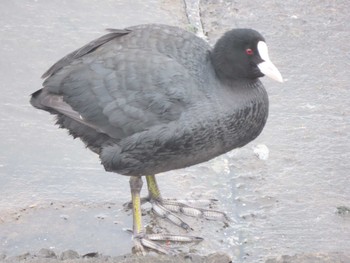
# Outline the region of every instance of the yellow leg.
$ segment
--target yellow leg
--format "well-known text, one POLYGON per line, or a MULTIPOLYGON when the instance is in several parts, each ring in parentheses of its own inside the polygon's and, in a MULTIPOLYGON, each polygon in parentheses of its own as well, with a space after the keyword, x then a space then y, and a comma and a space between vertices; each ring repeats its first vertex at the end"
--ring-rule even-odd
POLYGON ((146 177, 146 179, 149 193, 149 197, 154 200, 160 200, 161 198, 160 190, 159 190, 156 179, 154 175, 149 175, 144 177, 146 177))
POLYGON ((141 177, 131 176, 129 181, 130 185, 132 201, 133 209, 133 228, 134 236, 138 236, 142 234, 143 232, 142 216, 141 211, 140 191, 141 191, 143 183, 141 177))

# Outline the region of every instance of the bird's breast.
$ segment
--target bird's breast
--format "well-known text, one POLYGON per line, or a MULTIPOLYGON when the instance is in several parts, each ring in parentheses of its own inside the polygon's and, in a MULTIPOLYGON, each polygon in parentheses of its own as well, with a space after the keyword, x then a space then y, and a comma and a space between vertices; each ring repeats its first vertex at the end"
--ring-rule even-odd
MULTIPOLYGON (((204 102, 200 103, 201 106, 189 109, 179 120, 163 126, 159 127, 158 126, 121 141, 119 144, 103 151, 101 158, 106 169, 112 171, 127 175, 138 175, 153 174, 186 167, 207 161, 231 150, 238 147, 241 147, 253 140, 260 134, 266 122, 268 114, 268 99, 266 93, 262 86, 262 89, 253 90, 251 94, 244 92, 240 94, 235 91, 233 95, 227 94, 224 100, 217 101, 213 98, 208 102, 204 102)), ((224 98, 221 94, 219 98, 224 98)))
POLYGON ((207 114, 197 114, 203 118, 196 118, 198 125, 203 133, 202 139, 211 141, 211 143, 206 143, 208 152, 212 152, 213 157, 231 150, 238 147, 241 147, 253 140, 260 134, 267 120, 269 105, 268 97, 266 91, 260 81, 238 86, 241 88, 233 88, 229 87, 226 89, 217 90, 215 94, 211 99, 207 110, 202 110, 207 114))
POLYGON ((260 134, 266 122, 268 115, 268 100, 266 92, 264 89, 252 92, 254 96, 249 96, 249 98, 241 97, 240 101, 226 106, 224 101, 218 106, 208 104, 207 109, 198 109, 197 114, 193 114, 187 120, 182 122, 181 128, 178 129, 178 133, 174 133, 168 144, 164 145, 166 149, 159 148, 159 152, 168 151, 172 152, 172 159, 168 161, 172 164, 174 169, 192 165, 207 161, 238 147, 241 147, 253 140, 260 134))

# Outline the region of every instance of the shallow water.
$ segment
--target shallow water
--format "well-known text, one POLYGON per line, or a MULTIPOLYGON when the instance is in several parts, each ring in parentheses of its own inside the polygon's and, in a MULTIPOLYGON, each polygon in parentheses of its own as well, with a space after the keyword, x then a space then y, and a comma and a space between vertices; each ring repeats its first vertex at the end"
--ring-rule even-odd
MULTIPOLYGON (((257 1, 240 3, 201 1, 201 17, 204 31, 212 44, 222 32, 233 27, 253 27, 266 37, 270 50, 270 57, 278 67, 286 81, 283 85, 264 78, 270 98, 270 115, 267 125, 259 138, 245 147, 231 152, 207 163, 186 169, 171 172, 159 176, 159 183, 164 197, 182 197, 186 200, 215 198, 219 200, 214 207, 227 212, 232 221, 227 228, 223 223, 185 218, 194 229, 191 234, 205 237, 202 243, 184 247, 189 250, 204 254, 214 251, 225 251, 238 262, 260 262, 275 255, 309 252, 347 251, 350 246, 350 217, 337 214, 337 206, 350 206, 350 162, 350 109, 349 105, 350 23, 346 1, 305 1, 297 5, 292 1, 257 1), (253 147, 258 144, 265 144, 270 152, 268 160, 260 160, 254 155, 253 147)), ((28 95, 41 87, 40 75, 54 62, 69 52, 102 34, 105 27, 119 28, 140 23, 159 22, 187 27, 184 7, 181 1, 133 1, 132 5, 127 1, 89 1, 89 6, 83 1, 28 1, 4 1, 0 13, 0 76, 1 82, 0 131, 0 253, 11 255, 52 247, 58 251, 74 249, 82 254, 94 251, 110 255, 120 255, 130 252, 132 244, 129 233, 124 229, 131 227, 131 213, 123 209, 123 204, 130 199, 128 178, 105 172, 94 154, 85 149, 82 143, 67 136, 67 132, 56 127, 52 115, 31 108, 28 95)), ((154 231, 183 232, 175 227, 145 212, 144 222, 154 231)))

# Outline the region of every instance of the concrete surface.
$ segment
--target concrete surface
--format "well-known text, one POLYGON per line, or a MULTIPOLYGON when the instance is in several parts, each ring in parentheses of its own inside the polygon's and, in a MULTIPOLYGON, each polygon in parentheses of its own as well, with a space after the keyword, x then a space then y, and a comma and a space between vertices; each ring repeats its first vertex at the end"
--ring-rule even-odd
MULTIPOLYGON (((128 180, 124 177, 105 172, 96 156, 84 148, 82 143, 69 137, 66 131, 57 129, 51 116, 33 109, 29 104, 29 94, 41 87, 40 75, 57 60, 69 52, 104 33, 103 28, 119 28, 142 23, 163 23, 175 25, 194 31, 194 25, 200 23, 209 42, 213 44, 222 33, 234 27, 249 27, 257 29, 265 36, 270 50, 270 56, 286 80, 282 85, 263 78, 270 97, 270 115, 267 125, 259 138, 252 143, 209 162, 183 170, 174 171, 158 176, 163 195, 170 198, 181 196, 186 200, 216 198, 215 208, 226 211, 232 222, 228 226, 218 222, 198 220, 191 218, 185 219, 194 229, 191 234, 205 237, 204 242, 183 247, 185 254, 193 253, 195 262, 206 262, 210 254, 217 252, 224 253, 236 262, 349 262, 350 232, 350 217, 348 212, 350 196, 350 181, 348 173, 350 169, 350 109, 349 105, 350 29, 349 4, 345 1, 278 1, 274 0, 222 1, 202 0, 185 5, 182 1, 159 0, 139 1, 83 1, 4 0, 0 12, 0 69, 1 89, 0 122, 0 261, 16 262, 26 253, 27 262, 42 262, 49 259, 34 257, 42 248, 51 249, 57 255, 71 248, 81 255, 96 251, 104 256, 88 259, 88 262, 126 262, 118 256, 130 254, 132 244, 130 235, 125 229, 131 227, 131 213, 123 209, 123 204, 129 200, 128 180), (257 159, 252 148, 259 144, 267 145, 270 153, 268 160, 257 159), (199 16, 189 25, 186 13, 186 6, 199 16)), ((153 216, 146 205, 144 219, 148 230, 178 232, 177 228, 153 216)), ((78 263, 86 259, 68 259, 78 263)), ((157 260, 167 260, 162 256, 156 256, 157 260)), ((223 260, 228 258, 220 254, 223 260)), ((60 260, 51 258, 52 262, 60 260)))

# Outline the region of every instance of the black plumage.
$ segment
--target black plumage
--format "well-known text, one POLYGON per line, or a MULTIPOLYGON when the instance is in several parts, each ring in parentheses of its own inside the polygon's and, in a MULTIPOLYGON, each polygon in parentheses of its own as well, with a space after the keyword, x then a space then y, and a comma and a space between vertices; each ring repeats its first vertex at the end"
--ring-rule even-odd
MULTIPOLYGON (((61 127, 67 128, 73 136, 81 138, 89 148, 98 153, 106 170, 128 175, 138 175, 153 174, 184 167, 208 160, 223 153, 244 145, 254 139, 262 130, 268 114, 268 99, 263 86, 257 78, 263 75, 256 66, 250 68, 251 59, 246 58, 244 47, 252 45, 256 51, 256 42, 265 39, 256 31, 245 29, 229 31, 217 44, 212 53, 206 42, 179 28, 159 25, 144 25, 130 28, 126 30, 115 30, 61 59, 44 74, 44 88, 34 93, 31 100, 32 105, 57 115, 58 123, 61 127)), ((257 52, 254 57, 257 64, 262 61, 257 52)))

